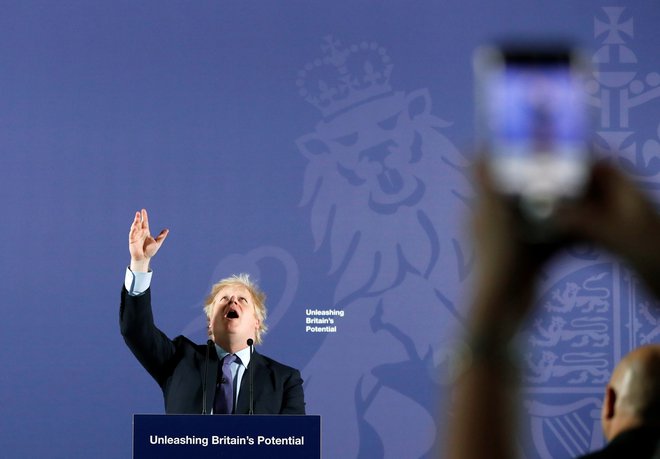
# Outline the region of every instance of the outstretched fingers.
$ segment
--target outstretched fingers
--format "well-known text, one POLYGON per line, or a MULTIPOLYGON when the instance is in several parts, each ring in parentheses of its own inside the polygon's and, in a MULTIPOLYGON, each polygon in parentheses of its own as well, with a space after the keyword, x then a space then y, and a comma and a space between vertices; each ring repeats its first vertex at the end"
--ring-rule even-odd
POLYGON ((148 230, 149 228, 149 223, 147 210, 143 208, 140 213, 141 215, 142 228, 148 230))
POLYGON ((131 240, 137 237, 141 229, 141 214, 138 210, 135 215, 134 219, 130 227, 129 234, 129 240, 131 240))

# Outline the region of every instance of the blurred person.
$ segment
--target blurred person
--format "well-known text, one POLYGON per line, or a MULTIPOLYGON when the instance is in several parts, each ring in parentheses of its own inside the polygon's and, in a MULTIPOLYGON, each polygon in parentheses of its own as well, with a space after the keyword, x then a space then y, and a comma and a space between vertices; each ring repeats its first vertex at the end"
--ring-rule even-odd
MULTIPOLYGON (((582 201, 561 208, 554 221, 566 239, 549 244, 531 244, 526 241, 518 219, 503 197, 494 190, 485 164, 479 164, 477 174, 479 189, 473 223, 475 246, 478 257, 476 267, 474 296, 469 313, 463 363, 459 369, 448 437, 448 458, 453 459, 516 458, 516 425, 518 369, 511 343, 534 304, 535 286, 540 270, 559 249, 576 240, 594 242, 626 260, 656 297, 660 294, 660 219, 649 200, 625 177, 613 167, 603 164, 594 165, 589 191, 582 201)), ((602 425, 609 444, 601 451, 587 457, 591 458, 622 457, 639 458, 652 457, 660 437, 660 348, 656 345, 634 350, 617 366, 605 391, 602 413, 602 425)))
POLYGON ((247 274, 233 275, 215 284, 205 302, 204 311, 207 319, 209 340, 206 345, 197 345, 182 335, 171 340, 155 326, 152 312, 150 290, 151 276, 150 263, 170 232, 166 228, 154 238, 150 232, 147 210, 136 212, 129 234, 130 265, 127 269, 121 296, 120 326, 125 342, 141 364, 157 382, 163 391, 166 413, 171 414, 249 414, 250 408, 249 368, 253 371, 253 414, 305 414, 303 383, 299 371, 251 350, 247 340, 259 345, 266 330, 265 320, 266 316, 265 295, 247 274))

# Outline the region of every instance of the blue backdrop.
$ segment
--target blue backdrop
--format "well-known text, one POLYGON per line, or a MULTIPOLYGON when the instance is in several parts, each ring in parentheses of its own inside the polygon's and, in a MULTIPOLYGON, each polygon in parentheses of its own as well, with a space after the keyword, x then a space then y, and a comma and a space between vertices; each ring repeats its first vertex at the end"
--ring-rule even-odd
MULTIPOLYGON (((232 272, 249 271, 269 294, 271 329, 260 351, 302 369, 309 413, 322 414, 324 458, 427 458, 442 439, 445 397, 451 396, 446 373, 453 356, 452 339, 461 332, 474 255, 466 240, 465 217, 473 191, 466 172, 473 129, 472 52, 477 45, 501 36, 566 36, 587 49, 602 69, 588 85, 597 117, 597 143, 654 195, 660 184, 660 61, 660 10, 655 0, 554 2, 449 0, 441 1, 41 1, 1 0, 0 5, 0 222, 2 320, 0 324, 0 449, 5 457, 130 457, 132 413, 162 413, 161 392, 124 345, 118 329, 119 292, 128 259, 127 232, 135 211, 146 206, 155 232, 167 226, 172 232, 154 262, 153 296, 157 323, 170 337, 183 333, 202 343, 206 336, 201 303, 215 279, 232 272), (311 317, 332 319, 320 331, 306 328, 311 317), (334 311, 336 315, 311 315, 315 311, 334 311)), ((602 444, 597 417, 602 389, 616 361, 633 346, 660 339, 660 318, 625 267, 589 246, 571 251, 545 275, 538 311, 526 335, 522 452, 529 458, 568 457, 602 444)))

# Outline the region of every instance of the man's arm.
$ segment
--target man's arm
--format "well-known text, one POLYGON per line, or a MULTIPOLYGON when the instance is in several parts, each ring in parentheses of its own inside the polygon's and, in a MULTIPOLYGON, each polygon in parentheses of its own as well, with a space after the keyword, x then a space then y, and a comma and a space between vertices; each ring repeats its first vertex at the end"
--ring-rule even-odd
POLYGON ((510 355, 510 343, 533 304, 536 278, 543 264, 556 251, 555 247, 528 244, 520 231, 521 226, 508 205, 493 189, 485 167, 481 163, 477 178, 479 187, 473 223, 474 240, 477 259, 475 277, 474 295, 468 317, 465 359, 462 371, 455 383, 452 395, 453 403, 448 436, 448 459, 510 459, 516 456, 515 433, 516 425, 518 372, 510 355))
POLYGON ((592 182, 587 196, 581 201, 566 207, 558 214, 557 222, 566 233, 572 234, 588 242, 596 243, 627 261, 633 270, 637 272, 649 289, 656 297, 660 297, 660 231, 660 217, 650 199, 627 177, 619 170, 608 164, 596 164, 592 174, 592 182))
POLYGON ((168 363, 174 357, 175 347, 172 341, 161 331, 155 325, 152 312, 150 290, 138 296, 129 295, 126 289, 122 287, 120 311, 120 330, 126 344, 141 364, 152 376, 161 385, 169 374, 168 363))
MULTIPOLYGON (((139 295, 131 295, 124 285, 122 289, 120 311, 120 329, 126 343, 136 357, 149 373, 161 384, 168 374, 167 363, 173 356, 175 351, 173 342, 155 326, 151 306, 150 289, 144 292, 138 291, 139 295)), ((149 272, 150 259, 157 253, 168 234, 168 230, 163 230, 155 239, 150 234, 147 210, 143 209, 136 214, 129 233, 129 251, 131 255, 130 271, 139 275, 149 272)))
POLYGON ((303 381, 299 371, 294 369, 292 373, 285 383, 284 388, 282 409, 281 409, 280 414, 292 414, 305 415, 305 405, 303 387, 303 381))

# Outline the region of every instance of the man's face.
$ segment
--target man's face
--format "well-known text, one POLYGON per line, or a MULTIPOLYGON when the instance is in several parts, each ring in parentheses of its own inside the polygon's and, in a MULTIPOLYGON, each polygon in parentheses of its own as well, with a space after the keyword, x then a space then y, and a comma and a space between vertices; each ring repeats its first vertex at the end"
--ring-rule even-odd
POLYGON ((225 341, 238 344, 242 348, 246 346, 248 337, 254 339, 259 325, 259 321, 256 316, 254 299, 246 287, 239 284, 231 284, 220 289, 213 300, 213 309, 209 317, 213 340, 220 345, 225 341))

